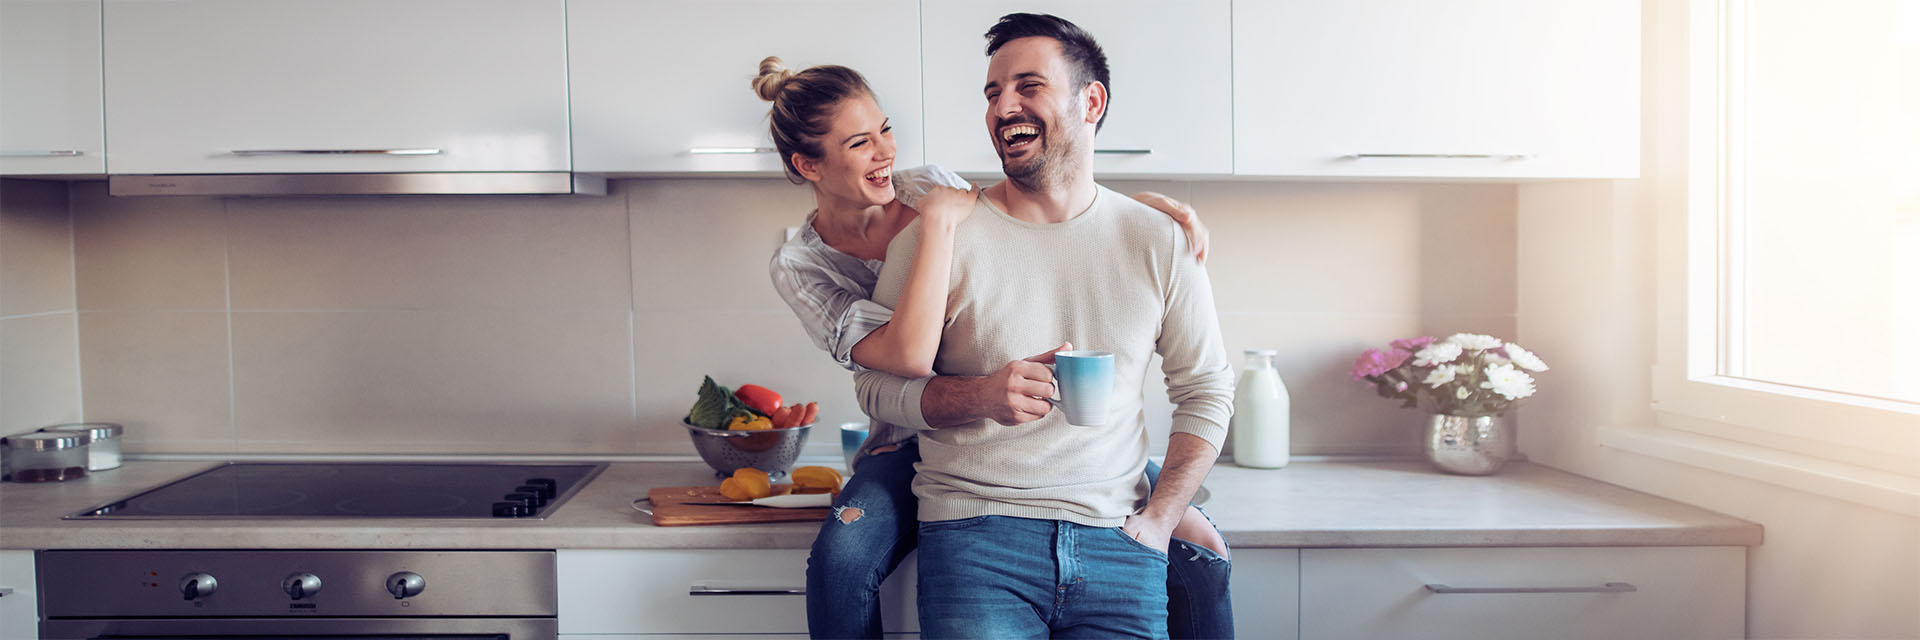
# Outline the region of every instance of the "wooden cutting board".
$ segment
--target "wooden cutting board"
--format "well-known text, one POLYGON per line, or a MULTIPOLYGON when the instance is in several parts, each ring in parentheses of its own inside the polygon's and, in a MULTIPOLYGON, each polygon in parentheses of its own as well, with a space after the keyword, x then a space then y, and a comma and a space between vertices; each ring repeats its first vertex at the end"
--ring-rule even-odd
MULTIPOLYGON (((795 522, 816 522, 826 519, 831 511, 831 507, 805 508, 778 508, 739 506, 712 506, 683 504, 689 502, 731 501, 720 494, 718 485, 654 488, 649 491, 648 498, 652 503, 653 523, 657 526, 691 526, 752 523, 795 522)), ((775 484, 772 488, 775 495, 789 493, 792 484, 775 484)))

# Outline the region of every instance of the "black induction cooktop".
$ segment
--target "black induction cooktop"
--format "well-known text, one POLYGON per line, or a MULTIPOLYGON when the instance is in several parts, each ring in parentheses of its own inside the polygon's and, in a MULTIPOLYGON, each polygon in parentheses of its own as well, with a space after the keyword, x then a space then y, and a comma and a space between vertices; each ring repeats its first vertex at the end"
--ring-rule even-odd
POLYGON ((376 462, 284 463, 233 462, 209 469, 138 494, 66 517, 72 519, 437 518, 545 518, 605 468, 605 464, 431 463, 376 462))

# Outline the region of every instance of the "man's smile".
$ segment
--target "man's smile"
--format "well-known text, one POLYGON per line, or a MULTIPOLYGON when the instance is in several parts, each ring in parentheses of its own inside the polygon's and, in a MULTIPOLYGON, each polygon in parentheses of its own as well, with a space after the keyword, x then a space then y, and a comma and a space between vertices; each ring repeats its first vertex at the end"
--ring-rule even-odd
POLYGON ((1039 126, 1033 123, 1023 122, 1017 122, 1002 126, 998 131, 998 139, 1003 149, 1010 155, 1015 155, 1026 150, 1030 146, 1039 139, 1041 130, 1039 126))

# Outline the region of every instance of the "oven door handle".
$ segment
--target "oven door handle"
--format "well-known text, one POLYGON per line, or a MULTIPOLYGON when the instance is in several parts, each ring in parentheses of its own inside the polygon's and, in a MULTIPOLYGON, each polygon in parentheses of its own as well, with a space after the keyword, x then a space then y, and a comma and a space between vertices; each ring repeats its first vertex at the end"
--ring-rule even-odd
MULTIPOLYGON (((309 635, 265 636, 250 634, 236 636, 218 635, 130 635, 111 634, 92 637, 88 640, 269 640, 273 638, 297 638, 301 640, 422 640, 423 636, 416 634, 395 635, 391 634, 309 635)), ((507 637, 501 634, 467 635, 435 635, 429 636, 434 640, 501 640, 507 637)))
POLYGON ((140 618, 45 619, 40 622, 41 638, 87 638, 93 640, 260 640, 283 639, 314 640, 523 640, 553 640, 558 637, 557 619, 552 617, 530 618, 450 618, 424 616, 391 618, 315 618, 295 617, 241 618, 140 618))

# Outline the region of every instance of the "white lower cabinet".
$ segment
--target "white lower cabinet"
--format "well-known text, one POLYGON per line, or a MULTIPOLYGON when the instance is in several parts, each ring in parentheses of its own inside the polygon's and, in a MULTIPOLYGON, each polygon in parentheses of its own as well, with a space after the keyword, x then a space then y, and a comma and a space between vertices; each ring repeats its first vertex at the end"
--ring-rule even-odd
POLYGON ((38 611, 34 552, 30 550, 0 550, 0 640, 33 640, 38 638, 38 611))
POLYGON ((1232 550, 1231 560, 1232 564, 1231 585, 1236 637, 1270 640, 1295 640, 1299 638, 1300 600, 1300 549, 1243 548, 1232 550))
POLYGON ((1744 637, 1745 547, 1615 547, 1585 548, 1306 549, 1300 554, 1299 638, 1419 638, 1425 640, 1684 638, 1698 640, 1744 637))
MULTIPOLYGON (((1550 547, 1293 549, 1245 548, 1234 550, 1232 583, 1237 636, 1267 640, 1407 639, 1440 640, 1678 638, 1714 640, 1744 637, 1745 547, 1716 547, 1550 547)), ((560 634, 569 640, 642 636, 649 638, 805 638, 807 629, 803 590, 807 550, 562 550, 558 553, 560 634)), ((911 556, 883 587, 883 613, 889 635, 918 633, 913 594, 914 560, 911 556)))
MULTIPOLYGON (((728 637, 714 634, 762 634, 753 638, 804 638, 808 632, 804 593, 807 549, 650 549, 646 550, 560 550, 556 556, 559 585, 559 628, 561 636, 572 640, 637 635, 653 638, 696 637, 705 640, 728 637)), ((882 615, 889 633, 919 631, 911 588, 917 565, 910 556, 882 586, 882 615)))

